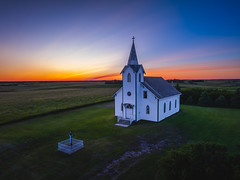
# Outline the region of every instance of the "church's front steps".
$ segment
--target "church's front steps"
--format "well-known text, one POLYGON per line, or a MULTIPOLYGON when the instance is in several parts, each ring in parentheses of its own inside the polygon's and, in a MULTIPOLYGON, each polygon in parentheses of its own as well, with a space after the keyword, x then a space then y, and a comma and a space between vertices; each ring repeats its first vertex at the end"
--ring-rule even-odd
POLYGON ((126 119, 121 119, 114 125, 124 127, 129 127, 131 125, 131 121, 126 119))

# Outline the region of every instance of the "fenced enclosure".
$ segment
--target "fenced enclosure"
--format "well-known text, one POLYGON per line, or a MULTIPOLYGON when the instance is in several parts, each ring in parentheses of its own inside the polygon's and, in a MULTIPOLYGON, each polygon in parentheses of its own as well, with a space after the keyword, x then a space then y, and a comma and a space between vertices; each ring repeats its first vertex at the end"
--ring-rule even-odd
POLYGON ((75 152, 84 147, 83 140, 79 140, 74 138, 72 138, 72 146, 69 139, 62 141, 58 143, 58 151, 61 151, 68 154, 71 154, 75 152))

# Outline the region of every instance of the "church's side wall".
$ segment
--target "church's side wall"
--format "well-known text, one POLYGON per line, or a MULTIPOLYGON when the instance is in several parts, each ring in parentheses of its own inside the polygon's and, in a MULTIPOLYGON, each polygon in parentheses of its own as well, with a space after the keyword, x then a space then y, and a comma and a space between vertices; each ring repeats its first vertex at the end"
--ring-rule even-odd
POLYGON ((159 121, 162 120, 167 117, 170 116, 175 113, 179 111, 180 107, 180 95, 174 95, 176 96, 172 96, 165 98, 159 100, 159 121), (164 104, 166 104, 166 108, 164 113, 164 111, 164 104), (175 105, 175 100, 176 102, 176 108, 175 105), (170 101, 171 103, 171 109, 170 106, 170 101))
POLYGON ((157 99, 156 99, 154 94, 145 87, 141 87, 141 91, 139 95, 140 95, 139 99, 141 99, 140 103, 139 104, 139 119, 153 121, 157 121, 157 99), (144 98, 144 91, 147 91, 147 98, 144 98), (146 113, 146 107, 149 106, 149 114, 146 113))
POLYGON ((122 87, 121 90, 120 88, 115 96, 115 116, 117 116, 122 117, 123 111, 121 110, 122 98, 122 87))

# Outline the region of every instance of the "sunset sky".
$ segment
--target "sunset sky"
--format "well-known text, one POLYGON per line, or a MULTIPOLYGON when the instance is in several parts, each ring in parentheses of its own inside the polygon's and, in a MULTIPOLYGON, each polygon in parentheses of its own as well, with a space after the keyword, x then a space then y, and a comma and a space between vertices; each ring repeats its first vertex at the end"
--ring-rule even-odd
POLYGON ((136 36, 135 43, 139 63, 143 65, 148 76, 161 76, 166 79, 231 79, 240 78, 240 1, 222 0, 213 1, 195 0, 170 0, 166 1, 136 0, 52 0, 20 0, 0 0, 0 81, 47 80, 98 80, 121 79, 120 73, 123 67, 127 62, 132 42, 132 36, 136 36))

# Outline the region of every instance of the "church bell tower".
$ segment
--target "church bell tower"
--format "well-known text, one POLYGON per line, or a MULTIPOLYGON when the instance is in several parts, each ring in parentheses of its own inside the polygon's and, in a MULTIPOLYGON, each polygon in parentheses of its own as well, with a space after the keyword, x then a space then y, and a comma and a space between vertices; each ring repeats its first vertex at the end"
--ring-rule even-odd
POLYGON ((140 83, 143 79, 143 73, 144 71, 142 65, 139 65, 134 42, 135 38, 134 36, 132 39, 132 45, 129 56, 127 65, 123 68, 122 73, 123 86, 122 95, 122 101, 123 117, 126 119, 137 120, 137 110, 138 90, 140 86, 140 83))

